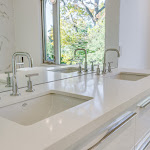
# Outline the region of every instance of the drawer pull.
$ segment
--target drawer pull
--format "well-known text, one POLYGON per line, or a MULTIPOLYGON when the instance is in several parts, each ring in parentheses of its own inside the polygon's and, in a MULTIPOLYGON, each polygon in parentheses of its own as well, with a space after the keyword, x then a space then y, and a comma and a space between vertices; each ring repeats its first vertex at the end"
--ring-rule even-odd
POLYGON ((150 144, 150 138, 144 143, 143 144, 140 148, 139 150, 146 150, 146 147, 147 149, 150 144))
POLYGON ((144 108, 150 104, 150 98, 148 99, 147 99, 137 105, 138 107, 143 108, 144 108))
POLYGON ((88 150, 93 150, 97 147, 98 147, 99 144, 105 140, 111 135, 114 133, 120 128, 126 124, 126 122, 127 122, 134 117, 137 113, 133 112, 131 112, 131 113, 127 115, 122 119, 117 122, 109 129, 108 130, 106 134, 107 135, 102 136, 104 137, 100 139, 97 143, 92 146, 93 147, 88 148, 88 150))

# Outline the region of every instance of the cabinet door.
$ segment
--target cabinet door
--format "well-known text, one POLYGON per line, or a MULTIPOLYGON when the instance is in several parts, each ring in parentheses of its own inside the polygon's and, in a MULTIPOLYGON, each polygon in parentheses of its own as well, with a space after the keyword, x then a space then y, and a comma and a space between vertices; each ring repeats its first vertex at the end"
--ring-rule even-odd
POLYGON ((136 113, 132 112, 127 112, 122 116, 118 118, 112 123, 108 126, 108 130, 105 131, 102 135, 98 135, 95 139, 89 142, 82 150, 129 150, 134 149, 135 141, 135 133, 136 113))
POLYGON ((137 111, 136 127, 136 136, 135 140, 137 147, 140 147, 137 145, 141 145, 141 143, 145 143, 147 140, 146 136, 147 138, 148 134, 150 139, 150 133, 149 135, 150 131, 150 97, 149 97, 140 102, 137 106, 138 106, 137 111))

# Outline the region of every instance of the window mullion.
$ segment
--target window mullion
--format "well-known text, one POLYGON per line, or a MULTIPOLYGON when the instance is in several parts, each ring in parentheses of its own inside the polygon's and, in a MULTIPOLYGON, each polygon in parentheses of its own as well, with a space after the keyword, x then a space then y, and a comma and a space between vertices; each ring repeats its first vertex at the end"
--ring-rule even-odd
POLYGON ((60 5, 59 0, 57 0, 56 4, 53 5, 53 21, 54 25, 53 27, 54 35, 53 33, 54 37, 54 48, 55 62, 56 64, 60 64, 60 5))
POLYGON ((46 32, 45 25, 46 19, 45 15, 46 17, 45 9, 46 5, 45 7, 46 3, 45 5, 45 0, 43 0, 41 1, 42 9, 42 40, 43 54, 43 63, 45 63, 46 59, 46 38, 47 34, 46 36, 46 32))

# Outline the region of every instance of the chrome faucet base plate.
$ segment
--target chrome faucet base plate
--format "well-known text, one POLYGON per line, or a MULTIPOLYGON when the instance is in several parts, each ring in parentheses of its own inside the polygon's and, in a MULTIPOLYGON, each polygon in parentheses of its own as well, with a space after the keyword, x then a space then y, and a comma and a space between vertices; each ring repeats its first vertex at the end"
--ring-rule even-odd
POLYGON ((88 72, 88 70, 84 70, 84 72, 88 72))
POLYGON ((16 94, 11 93, 10 96, 20 96, 21 94, 20 93, 16 93, 16 94))
POLYGON ((107 74, 107 72, 102 71, 102 74, 107 74))
POLYGON ((30 89, 26 90, 26 92, 34 92, 35 90, 34 89, 30 90, 28 90, 30 89))

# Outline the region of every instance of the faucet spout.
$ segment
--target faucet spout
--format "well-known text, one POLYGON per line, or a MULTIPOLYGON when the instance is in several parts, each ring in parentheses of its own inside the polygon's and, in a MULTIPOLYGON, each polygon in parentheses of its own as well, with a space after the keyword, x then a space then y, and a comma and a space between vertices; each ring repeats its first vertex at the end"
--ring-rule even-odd
POLYGON ((87 72, 88 71, 87 66, 87 51, 84 49, 76 49, 74 52, 74 56, 76 56, 76 52, 79 51, 84 51, 85 53, 85 71, 87 72))
POLYGON ((106 58, 107 52, 111 51, 116 52, 118 57, 120 57, 120 53, 119 50, 112 48, 113 49, 109 49, 105 50, 104 54, 104 58, 103 69, 103 74, 106 74, 106 58))
POLYGON ((15 52, 12 57, 12 69, 13 75, 12 88, 12 92, 11 96, 19 96, 20 95, 18 91, 17 77, 16 74, 16 57, 19 56, 26 56, 28 59, 29 63, 29 67, 31 67, 32 69, 33 65, 33 60, 29 53, 25 52, 15 52))

